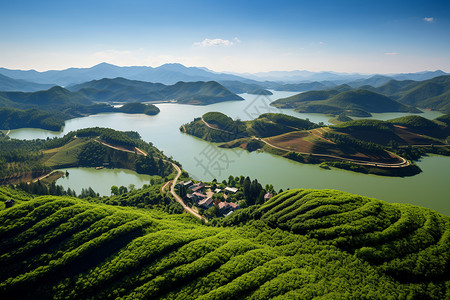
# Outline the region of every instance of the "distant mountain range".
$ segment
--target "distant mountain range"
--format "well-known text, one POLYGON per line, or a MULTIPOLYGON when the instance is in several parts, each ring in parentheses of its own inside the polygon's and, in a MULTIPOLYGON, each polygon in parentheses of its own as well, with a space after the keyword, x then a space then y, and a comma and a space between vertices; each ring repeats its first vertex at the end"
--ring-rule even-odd
POLYGON ((90 68, 70 68, 65 70, 38 72, 34 70, 22 71, 24 70, 11 70, 0 67, 0 73, 14 79, 20 79, 42 84, 51 84, 65 86, 82 83, 87 81, 98 80, 104 78, 113 78, 122 77, 127 79, 161 83, 166 84, 174 84, 180 81, 190 82, 199 81, 213 81, 232 80, 245 81, 245 78, 229 74, 217 73, 202 68, 192 67, 186 67, 180 64, 165 64, 155 68, 142 66, 121 67, 106 63, 102 63, 90 68))
POLYGON ((63 70, 53 70, 42 72, 31 70, 15 70, 0 68, 0 90, 5 91, 19 90, 24 91, 35 91, 39 89, 46 89, 51 85, 67 86, 105 78, 114 78, 121 77, 132 80, 160 83, 171 85, 181 81, 187 82, 204 81, 217 81, 235 93, 246 92, 256 93, 266 89, 271 89, 287 91, 298 91, 318 89, 320 84, 322 90, 341 84, 346 83, 353 87, 365 85, 379 86, 393 79, 398 80, 412 80, 421 81, 448 74, 440 70, 410 73, 383 75, 370 75, 353 73, 295 71, 279 71, 251 74, 232 74, 215 72, 206 68, 196 67, 187 67, 179 63, 165 64, 155 68, 142 66, 121 67, 106 63, 102 63, 89 68, 71 68, 63 70), (22 82, 13 82, 13 80, 22 80, 22 82), (39 86, 35 84, 43 84, 47 86, 39 86))
POLYGON ((357 84, 358 82, 368 80, 359 85, 369 84, 374 86, 374 82, 378 81, 380 85, 392 79, 401 80, 413 80, 420 81, 443 75, 450 75, 440 70, 435 71, 427 71, 415 73, 406 73, 383 75, 375 74, 377 75, 371 75, 355 73, 323 72, 297 71, 275 71, 250 74, 247 73, 243 74, 235 74, 237 75, 258 81, 271 81, 287 83, 299 83, 319 81, 335 81, 336 84, 354 82, 352 86, 357 84))
MULTIPOLYGON (((140 66, 122 67, 104 63, 89 68, 74 68, 58 71, 48 71, 44 72, 15 70, 0 68, 0 92, 0 105, 13 107, 24 106, 25 102, 49 96, 48 101, 61 106, 75 99, 75 104, 79 101, 132 102, 175 100, 180 103, 198 104, 202 105, 231 100, 243 100, 238 94, 243 93, 271 95, 270 89, 281 91, 334 91, 329 97, 315 100, 328 101, 327 103, 299 104, 295 107, 303 111, 330 112, 330 104, 335 107, 331 98, 337 95, 336 91, 343 92, 355 89, 360 89, 383 95, 404 105, 450 112, 450 78, 443 70, 387 75, 371 75, 340 73, 335 72, 283 71, 238 75, 214 72, 205 68, 187 67, 180 64, 166 64, 156 68, 140 66), (40 92, 34 95, 14 94, 4 94, 8 91, 40 92), (65 86, 68 90, 48 89, 53 85, 65 86), (58 104, 53 94, 56 90, 62 99, 58 104), (22 103, 16 106, 11 102, 22 103), (266 80, 257 82, 253 79, 266 80), (68 96, 69 91, 75 94, 68 96), (25 100, 28 96, 32 100, 25 100)), ((342 105, 343 101, 338 101, 341 110, 351 107, 369 112, 377 112, 355 103, 342 105)), ((316 92, 316 94, 305 94, 300 97, 309 97, 313 95, 325 95, 316 92)), ((397 105, 398 111, 410 110, 397 105)), ((292 105, 292 98, 283 105, 292 105)), ((366 94, 372 100, 376 98, 366 94)), ((362 113, 355 110, 354 114, 362 113)))
POLYGON ((32 92, 40 90, 46 90, 52 87, 54 85, 48 84, 42 84, 31 82, 21 79, 13 79, 4 75, 0 74, 0 91, 13 91, 32 92))

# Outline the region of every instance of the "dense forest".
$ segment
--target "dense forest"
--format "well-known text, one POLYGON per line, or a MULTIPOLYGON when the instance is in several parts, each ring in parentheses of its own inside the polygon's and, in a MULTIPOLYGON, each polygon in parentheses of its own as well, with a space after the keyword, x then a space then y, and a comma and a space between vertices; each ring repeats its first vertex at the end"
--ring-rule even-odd
POLYGON ((80 199, 64 196, 33 196, 12 188, 0 188, 0 200, 14 199, 16 205, 0 210, 0 292, 3 299, 47 298, 60 299, 281 299, 343 298, 362 299, 444 299, 450 297, 449 263, 450 259, 450 219, 431 210, 409 205, 395 204, 332 190, 290 190, 279 194, 267 202, 250 206, 235 212, 215 225, 203 225, 174 209, 171 214, 152 208, 153 204, 163 206, 166 201, 157 185, 109 197, 80 199))

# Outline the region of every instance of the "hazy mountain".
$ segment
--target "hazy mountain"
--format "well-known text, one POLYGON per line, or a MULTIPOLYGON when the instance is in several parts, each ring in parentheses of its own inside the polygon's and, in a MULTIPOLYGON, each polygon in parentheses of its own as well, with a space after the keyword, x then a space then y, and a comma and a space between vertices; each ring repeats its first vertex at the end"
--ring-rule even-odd
POLYGON ((446 73, 441 70, 437 70, 435 71, 426 71, 414 73, 405 73, 397 74, 390 76, 394 79, 399 80, 410 80, 421 81, 431 79, 439 76, 446 75, 450 75, 449 73, 446 73))
POLYGON ((81 83, 92 80, 96 80, 104 78, 111 78, 122 77, 130 79, 168 84, 173 84, 179 81, 204 81, 239 80, 248 81, 248 79, 229 74, 216 73, 195 67, 186 67, 180 64, 166 64, 156 68, 141 66, 121 67, 106 63, 102 63, 90 68, 73 68, 57 71, 54 70, 42 72, 38 72, 34 70, 23 71, 21 70, 11 70, 0 67, 0 74, 16 79, 21 79, 43 84, 53 84, 65 86, 81 83))
POLYGON ((42 90, 46 90, 52 87, 52 85, 46 84, 40 84, 24 80, 19 80, 8 77, 1 74, 0 75, 0 91, 15 91, 32 92, 42 90))
POLYGON ((374 87, 377 87, 382 85, 391 80, 392 80, 392 77, 381 75, 375 75, 368 78, 355 80, 347 83, 349 85, 355 88, 360 87, 366 86, 366 85, 374 87))
POLYGON ((252 83, 245 83, 240 81, 234 80, 226 80, 224 81, 220 81, 220 85, 221 84, 232 92, 237 94, 244 93, 260 95, 272 95, 272 92, 269 91, 265 89, 260 85, 252 83))
POLYGON ((263 72, 251 74, 246 73, 238 75, 249 78, 254 80, 265 81, 275 81, 287 83, 299 83, 307 81, 326 81, 341 80, 345 80, 349 81, 368 77, 368 75, 355 74, 332 72, 314 72, 302 70, 298 70, 294 71, 277 71, 263 72))
POLYGON ((328 81, 333 81, 337 84, 346 83, 353 87, 357 87, 365 85, 369 85, 377 87, 393 79, 400 80, 425 80, 440 76, 449 74, 440 70, 434 71, 426 71, 415 73, 387 74, 384 75, 380 74, 371 74, 371 75, 355 73, 325 72, 320 72, 300 71, 279 71, 263 72, 251 74, 247 73, 237 75, 260 81, 274 81, 280 83, 309 83, 315 81, 319 82, 328 81))

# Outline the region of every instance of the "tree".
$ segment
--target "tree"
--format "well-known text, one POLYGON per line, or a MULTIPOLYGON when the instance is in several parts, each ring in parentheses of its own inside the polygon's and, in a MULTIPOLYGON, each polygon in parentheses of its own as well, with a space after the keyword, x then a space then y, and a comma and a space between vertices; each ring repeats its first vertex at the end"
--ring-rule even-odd
POLYGON ((119 195, 119 188, 117 186, 113 185, 112 187, 111 185, 111 195, 119 195))

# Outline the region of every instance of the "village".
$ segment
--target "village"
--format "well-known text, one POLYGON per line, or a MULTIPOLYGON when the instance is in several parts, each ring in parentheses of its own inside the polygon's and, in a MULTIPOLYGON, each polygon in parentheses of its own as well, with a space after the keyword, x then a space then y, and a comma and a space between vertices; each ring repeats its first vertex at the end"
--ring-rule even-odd
MULTIPOLYGON (((200 181, 200 182, 195 183, 191 180, 187 181, 179 181, 176 186, 179 194, 187 204, 190 204, 198 208, 200 212, 205 211, 215 206, 217 209, 216 215, 220 217, 225 217, 231 214, 235 211, 241 208, 242 203, 246 206, 244 193, 242 189, 225 185, 226 181, 220 183, 212 182, 212 184, 206 184, 200 181)), ((271 198, 273 194, 268 192, 264 194, 264 202, 271 198)))

